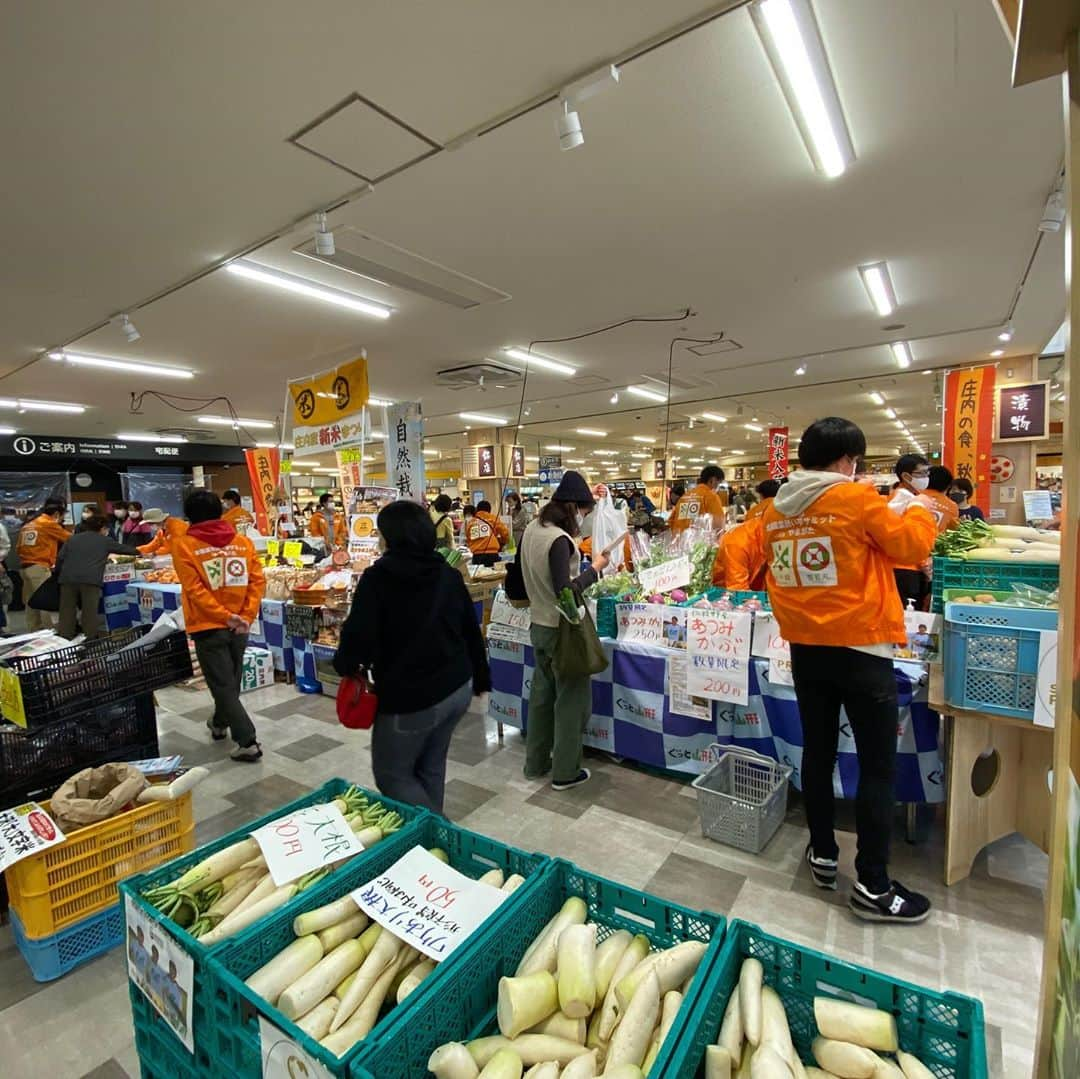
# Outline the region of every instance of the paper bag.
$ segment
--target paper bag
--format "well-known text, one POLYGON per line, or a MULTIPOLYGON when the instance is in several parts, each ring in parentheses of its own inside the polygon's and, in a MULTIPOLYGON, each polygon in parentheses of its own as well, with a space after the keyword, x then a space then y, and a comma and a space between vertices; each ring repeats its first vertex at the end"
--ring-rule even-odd
POLYGON ((110 763, 98 767, 85 769, 68 779, 53 795, 49 812, 66 835, 77 829, 111 818, 131 807, 140 793, 148 784, 144 774, 128 763, 110 763))

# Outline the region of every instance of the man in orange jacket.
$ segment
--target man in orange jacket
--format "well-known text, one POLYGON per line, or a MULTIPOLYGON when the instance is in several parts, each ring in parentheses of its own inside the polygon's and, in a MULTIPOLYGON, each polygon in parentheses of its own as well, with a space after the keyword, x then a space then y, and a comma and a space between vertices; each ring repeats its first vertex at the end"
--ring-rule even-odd
POLYGON ((34 609, 28 604, 33 595, 49 578, 56 563, 59 547, 72 536, 60 523, 66 511, 66 502, 62 499, 48 499, 37 517, 26 523, 19 532, 17 547, 22 566, 23 598, 26 605, 26 617, 27 629, 31 632, 53 628, 53 618, 51 613, 34 609))
POLYGON ((249 528, 254 527, 255 519, 253 515, 243 507, 240 493, 235 489, 230 489, 221 496, 223 508, 222 519, 230 523, 239 534, 246 535, 249 528))
POLYGON ((189 522, 184 532, 181 522, 169 520, 164 523, 172 548, 174 567, 182 586, 181 598, 186 628, 194 643, 199 663, 214 701, 214 714, 207 724, 215 741, 222 740, 229 731, 238 747, 230 754, 233 761, 256 762, 262 755, 253 723, 240 701, 243 659, 251 624, 258 615, 264 588, 264 575, 251 540, 237 534, 232 524, 222 519, 222 501, 212 491, 196 490, 185 500, 184 510, 189 522))
POLYGON ((801 467, 779 491, 770 507, 744 527, 768 561, 768 588, 774 616, 791 648, 793 678, 803 732, 801 779, 810 837, 805 856, 817 887, 836 889, 839 849, 835 841, 833 779, 842 706, 853 731, 860 768, 856 800, 857 878, 849 899, 850 910, 865 920, 910 924, 926 919, 930 901, 888 877, 888 859, 893 816, 898 707, 892 645, 907 642, 903 611, 893 576, 894 563, 920 564, 927 556, 938 534, 934 520, 922 500, 913 500, 897 513, 870 487, 852 482, 867 445, 862 431, 848 420, 833 417, 817 421, 806 430, 798 447, 801 467))
POLYGON ((677 533, 690 527, 702 516, 707 514, 711 516, 714 530, 720 528, 724 522, 725 503, 717 491, 724 478, 724 472, 719 466, 709 465, 701 471, 697 485, 679 498, 673 509, 668 522, 670 530, 677 533))
POLYGON ((347 542, 347 532, 343 515, 335 511, 333 496, 329 493, 324 493, 319 499, 318 509, 311 516, 308 522, 308 535, 323 539, 328 553, 334 545, 345 546, 347 542))
POLYGON ((509 538, 509 531, 504 523, 492 513, 491 503, 486 500, 479 501, 470 514, 470 505, 464 508, 465 519, 463 533, 466 544, 472 553, 472 560, 474 564, 485 566, 494 566, 499 560, 499 553, 509 538))

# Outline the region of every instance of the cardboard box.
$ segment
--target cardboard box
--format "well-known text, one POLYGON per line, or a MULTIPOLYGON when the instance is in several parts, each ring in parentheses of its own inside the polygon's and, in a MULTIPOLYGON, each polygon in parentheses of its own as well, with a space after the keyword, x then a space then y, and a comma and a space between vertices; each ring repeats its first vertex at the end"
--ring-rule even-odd
POLYGON ((242 693, 265 687, 274 684, 274 668, 272 655, 268 649, 253 647, 248 647, 245 651, 243 660, 241 688, 242 693))

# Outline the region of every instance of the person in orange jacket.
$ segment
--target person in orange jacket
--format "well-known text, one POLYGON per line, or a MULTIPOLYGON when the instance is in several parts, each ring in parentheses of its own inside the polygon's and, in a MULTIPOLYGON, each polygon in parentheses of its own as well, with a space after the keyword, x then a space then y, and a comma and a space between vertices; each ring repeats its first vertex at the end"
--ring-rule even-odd
POLYGON ((174 567, 182 587, 181 598, 186 627, 214 702, 214 713, 207 724, 215 741, 222 740, 229 731, 238 747, 230 754, 233 761, 254 762, 262 757, 254 725, 240 701, 243 659, 251 623, 257 618, 264 589, 264 574, 251 540, 237 534, 232 524, 222 519, 222 500, 210 490, 196 490, 185 500, 184 511, 189 523, 184 531, 183 523, 170 519, 164 524, 172 549, 174 567))
POLYGON ((49 578, 56 563, 59 547, 69 539, 72 533, 63 527, 61 523, 66 511, 66 500, 51 497, 45 503, 39 515, 25 524, 19 532, 17 546, 22 568, 23 588, 23 598, 26 605, 26 618, 27 630, 31 632, 53 628, 53 618, 50 612, 36 610, 28 605, 33 595, 49 578))
POLYGON ((959 508, 957 503, 948 497, 946 493, 953 484, 953 475, 948 468, 939 465, 929 468, 926 496, 932 504, 929 508, 936 521, 939 534, 956 526, 959 522, 959 508))
MULTIPOLYGON (((148 523, 161 525, 151 541, 136 548, 139 553, 147 557, 162 557, 172 555, 170 536, 164 526, 169 517, 161 510, 156 508, 152 508, 145 511, 142 519, 148 523)), ((185 532, 187 527, 186 523, 173 519, 170 528, 177 529, 181 527, 185 532)))
POLYGON ((239 534, 246 535, 248 530, 255 525, 255 517, 243 507, 240 494, 237 489, 230 489, 221 496, 223 508, 222 519, 231 523, 239 534))
POLYGON ((343 514, 337 513, 334 508, 333 497, 330 493, 324 493, 319 499, 317 511, 311 514, 308 524, 308 535, 323 539, 328 552, 333 545, 345 546, 347 542, 347 531, 343 514))
POLYGON ((721 541, 713 567, 713 584, 735 591, 765 591, 766 566, 764 556, 755 546, 745 525, 765 512, 772 503, 781 486, 781 482, 770 478, 757 485, 755 489, 760 498, 747 512, 743 522, 721 537, 721 541))
POLYGON ((833 772, 836 761, 841 707, 845 710, 856 744, 860 779, 856 796, 857 876, 848 907, 861 919, 909 924, 926 919, 930 901, 889 878, 888 864, 893 815, 898 706, 892 647, 907 640, 903 609, 892 574, 894 564, 920 564, 928 555, 938 534, 935 521, 922 499, 909 501, 898 513, 869 486, 853 482, 867 445, 862 431, 848 420, 833 417, 814 422, 804 433, 798 450, 801 467, 780 490, 769 508, 745 525, 749 540, 768 560, 768 589, 774 617, 791 648, 793 679, 803 732, 801 783, 810 835, 805 855, 816 886, 836 890, 839 849, 835 841, 833 772))
POLYGON ((472 554, 472 563, 484 566, 494 566, 499 560, 499 553, 509 540, 509 531, 504 523, 492 513, 491 503, 485 500, 478 502, 474 510, 470 505, 464 508, 465 519, 463 533, 465 542, 472 554))
POLYGON ((679 498, 673 509, 668 522, 671 531, 680 532, 691 526, 703 515, 711 515, 714 528, 722 527, 726 504, 717 491, 724 478, 724 471, 717 465, 708 465, 701 471, 697 485, 679 498))

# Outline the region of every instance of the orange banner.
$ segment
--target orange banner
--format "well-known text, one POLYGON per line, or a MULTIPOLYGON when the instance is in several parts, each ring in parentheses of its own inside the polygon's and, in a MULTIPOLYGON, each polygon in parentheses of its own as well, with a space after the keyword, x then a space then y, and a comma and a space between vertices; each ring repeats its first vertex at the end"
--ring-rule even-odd
POLYGON ((967 478, 975 487, 973 502, 988 516, 990 499, 990 466, 994 433, 994 395, 996 370, 992 365, 948 372, 945 377, 942 439, 943 445, 943 464, 958 478, 967 478))
POLYGON ((280 470, 280 456, 277 448, 257 448, 245 450, 245 458, 252 487, 253 505, 257 526, 263 536, 275 536, 277 531, 271 529, 270 521, 273 520, 276 526, 277 514, 275 504, 275 496, 278 487, 280 470))

